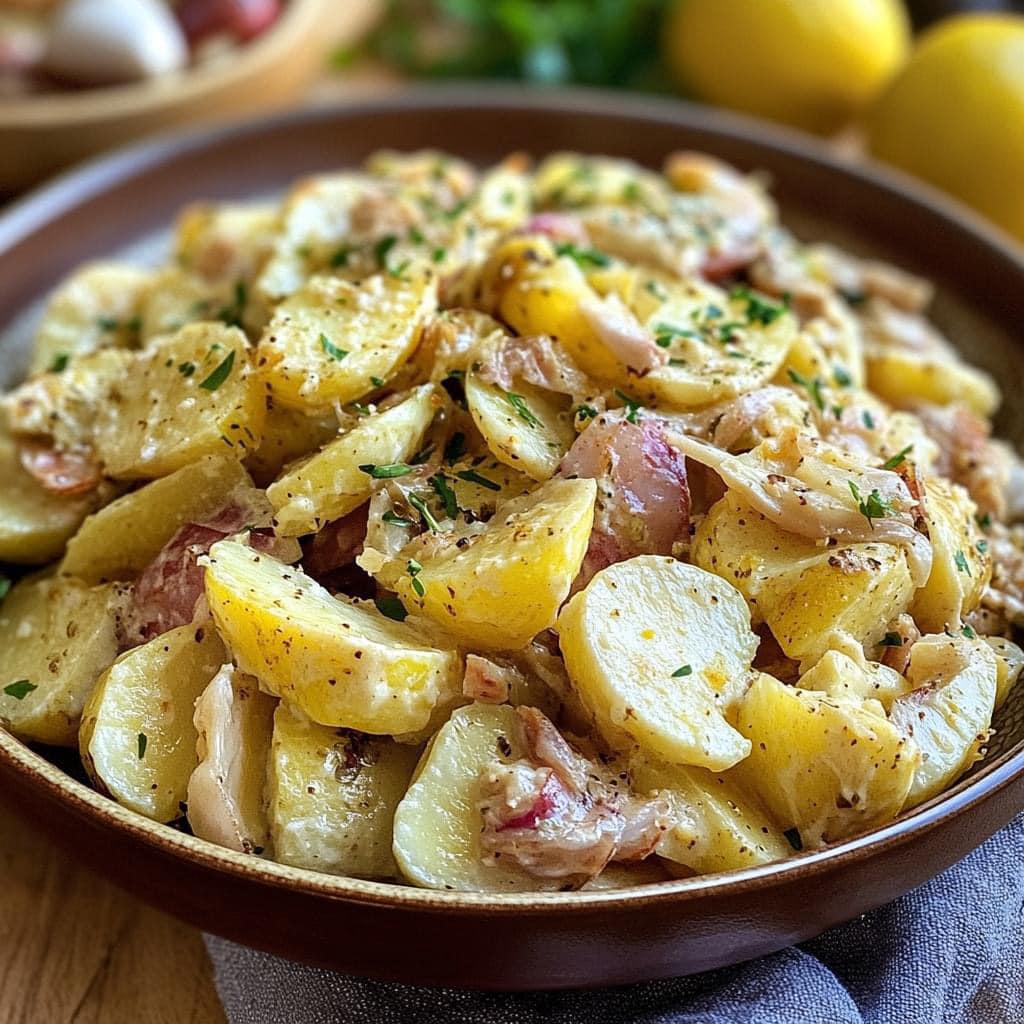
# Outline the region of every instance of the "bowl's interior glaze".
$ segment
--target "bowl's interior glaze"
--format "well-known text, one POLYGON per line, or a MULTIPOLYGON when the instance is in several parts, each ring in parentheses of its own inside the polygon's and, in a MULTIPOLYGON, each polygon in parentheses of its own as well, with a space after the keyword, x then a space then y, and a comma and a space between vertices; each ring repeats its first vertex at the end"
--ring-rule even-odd
MULTIPOLYGON (((640 101, 582 93, 552 97, 485 90, 470 100, 465 93, 437 90, 375 104, 307 113, 180 140, 158 142, 73 173, 0 218, 0 387, 10 387, 20 378, 43 296, 83 260, 116 256, 152 265, 165 255, 168 226, 181 206, 195 199, 240 199, 276 194, 302 175, 356 164, 377 148, 439 147, 485 165, 518 148, 538 156, 563 148, 627 156, 656 167, 673 148, 702 149, 769 176, 784 222, 805 240, 828 240, 860 254, 887 258, 936 282, 935 321, 972 360, 994 373, 1008 397, 998 422, 998 430, 1020 444, 1024 439, 1024 406, 1014 400, 1024 382, 1018 324, 1024 323, 1024 263, 1012 244, 940 198, 897 177, 838 165, 821 149, 790 135, 771 133, 742 120, 661 101, 640 101)), ((1024 771, 1024 687, 1017 687, 998 717, 988 756, 949 792, 915 810, 905 821, 830 849, 793 858, 793 868, 864 851, 912 827, 931 827, 946 806, 964 805, 982 794, 986 778, 1005 779, 1024 771)), ((453 893, 429 893, 266 865, 266 875, 280 884, 378 902, 400 892, 404 901, 486 908, 615 903, 620 893, 468 897, 453 893)), ((111 827, 167 841, 182 856, 197 855, 226 870, 252 872, 252 861, 138 818, 67 779, 67 796, 78 814, 104 814, 111 827)), ((659 883, 648 892, 670 895, 729 887, 733 875, 659 883)), ((0 729, 0 759, 31 772, 40 762, 0 729)), ((790 869, 776 865, 735 874, 736 885, 790 869)), ((48 764, 35 778, 40 785, 59 786, 62 778, 48 764)))

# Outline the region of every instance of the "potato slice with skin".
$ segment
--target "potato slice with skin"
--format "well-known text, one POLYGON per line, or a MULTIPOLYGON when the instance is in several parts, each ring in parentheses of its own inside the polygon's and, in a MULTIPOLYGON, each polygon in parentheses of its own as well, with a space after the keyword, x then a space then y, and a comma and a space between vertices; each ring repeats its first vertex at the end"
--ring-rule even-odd
POLYGON ((692 554, 694 563, 730 581, 747 599, 755 623, 765 621, 788 657, 814 662, 844 634, 867 646, 877 643, 885 631, 885 624, 907 609, 915 590, 904 551, 891 544, 856 544, 833 548, 782 530, 729 492, 710 511, 695 532, 692 554))
POLYGON ((859 646, 851 644, 861 655, 859 661, 849 654, 834 650, 826 652, 815 665, 801 675, 799 685, 801 689, 823 692, 839 700, 876 700, 888 711, 893 701, 909 692, 911 686, 903 676, 888 666, 866 661, 859 646))
POLYGON ((189 780, 196 766, 197 731, 193 722, 193 706, 226 659, 224 647, 213 628, 190 624, 172 630, 122 655, 100 679, 83 713, 79 745, 83 763, 97 787, 128 808, 160 822, 170 822, 182 816, 189 780))
POLYGON ((240 459, 258 448, 265 410, 264 394, 250 367, 246 337, 240 330, 211 322, 187 326, 175 335, 161 339, 136 356, 132 366, 98 410, 94 438, 95 449, 108 475, 118 479, 143 479, 164 476, 207 455, 229 453, 240 459))
POLYGON ((118 263, 104 262, 88 264, 77 270, 58 287, 49 300, 37 333, 30 369, 30 374, 55 369, 72 356, 86 355, 101 349, 135 347, 138 343, 139 333, 137 323, 139 304, 152 276, 149 272, 118 263))
POLYGON ((0 722, 21 739, 63 746, 74 746, 84 705, 100 675, 109 667, 118 653, 117 619, 123 600, 122 589, 112 585, 89 588, 79 580, 50 578, 26 579, 14 586, 0 607, 0 648, 4 653, 0 677, 0 722))
POLYGON ((315 277, 278 306, 259 343, 258 358, 263 378, 271 389, 275 400, 286 406, 312 412, 360 398, 380 386, 374 381, 385 380, 408 358, 417 345, 426 317, 436 305, 436 282, 429 272, 418 272, 407 279, 386 274, 372 276, 358 285, 337 278, 315 277))
POLYGON ((720 772, 746 757, 751 745, 727 722, 724 713, 748 677, 757 643, 743 599, 727 582, 692 565, 661 556, 639 556, 601 570, 562 610, 557 625, 566 666, 576 691, 595 716, 598 729, 613 746, 622 746, 626 737, 640 745, 643 751, 673 763, 696 765, 720 772))
POLYGON ((409 784, 419 753, 418 747, 401 745, 388 737, 374 737, 319 725, 297 710, 282 702, 275 713, 267 794, 275 860, 300 867, 353 877, 384 879, 397 877, 397 869, 392 851, 393 821, 396 809, 409 784))
POLYGON ((938 794, 958 778, 978 758, 980 748, 987 739, 996 697, 998 671, 996 655, 984 640, 938 634, 924 637, 911 648, 907 676, 914 690, 894 703, 890 716, 895 726, 911 738, 924 755, 915 773, 906 806, 914 806, 938 794))
POLYGON ((405 462, 418 451, 423 436, 441 403, 432 384, 425 384, 416 389, 399 404, 361 419, 354 428, 313 456, 290 470, 267 489, 267 494, 275 509, 276 532, 283 536, 297 536, 318 531, 322 526, 351 512, 369 498, 372 490, 373 478, 359 467, 369 464, 391 464, 405 462))
POLYGON ((506 392, 496 385, 485 382, 476 373, 470 372, 465 379, 466 400, 475 423, 495 457, 539 481, 547 480, 554 475, 560 461, 576 437, 568 401, 525 382, 518 382, 513 391, 506 392))
POLYGON ((212 614, 239 667, 258 678, 265 690, 292 702, 319 723, 377 734, 401 734, 424 728, 437 706, 456 701, 461 692, 461 661, 454 651, 436 649, 416 628, 383 616, 370 604, 335 598, 302 572, 231 540, 215 544, 206 559, 205 590, 212 614))
POLYGON ((992 561, 984 535, 977 526, 975 516, 977 509, 965 488, 937 476, 927 478, 925 512, 933 555, 931 572, 925 585, 917 591, 909 611, 923 632, 941 632, 946 629, 958 630, 963 619, 978 606, 992 573, 992 561))
POLYGON ((961 401, 982 417, 990 418, 999 406, 1001 398, 997 385, 986 372, 955 359, 906 349, 869 346, 866 359, 869 389, 897 408, 919 400, 941 406, 961 401))
POLYGON ((429 534, 415 540, 399 553, 405 572, 396 578, 392 572, 380 580, 397 591, 408 608, 419 610, 460 641, 483 650, 519 650, 538 633, 552 626, 583 561, 591 531, 596 490, 595 481, 552 479, 524 497, 507 502, 482 529, 477 524, 440 537, 429 534))
POLYGON ((196 754, 198 763, 189 780, 187 792, 188 820, 194 835, 240 852, 261 854, 269 848, 269 831, 265 803, 267 767, 276 701, 259 690, 258 681, 228 664, 222 667, 196 701, 193 722, 197 732, 196 754))
POLYGON ((402 875, 410 882, 421 887, 462 891, 511 892, 558 888, 562 881, 538 879, 510 865, 486 865, 479 839, 483 822, 480 807, 482 774, 495 762, 509 763, 525 757, 512 706, 475 704, 456 710, 434 738, 418 766, 415 779, 398 806, 394 820, 394 855, 402 875))
POLYGON ((783 859, 792 853, 792 847, 758 804, 729 775, 717 775, 701 768, 673 765, 640 755, 633 758, 630 764, 634 790, 651 796, 658 795, 667 800, 671 809, 671 823, 654 850, 659 857, 699 874, 727 871, 783 859))
POLYGON ((4 482, 0 495, 0 561, 29 565, 44 563, 60 555, 66 542, 97 503, 94 496, 62 497, 49 493, 22 467, 14 440, 0 428, 0 477, 4 482))
POLYGON ((759 674, 736 708, 733 720, 752 745, 750 755, 736 770, 737 779, 761 799, 778 825, 785 829, 796 828, 805 848, 838 841, 894 819, 905 804, 921 759, 919 749, 899 729, 886 719, 882 706, 874 702, 840 700, 821 693, 792 688, 767 675, 759 674))
POLYGON ((213 454, 122 496, 87 519, 69 543, 59 571, 63 575, 74 576, 90 582, 133 578, 143 571, 155 558, 180 527, 217 511, 226 504, 233 492, 252 483, 242 465, 231 456, 213 454))

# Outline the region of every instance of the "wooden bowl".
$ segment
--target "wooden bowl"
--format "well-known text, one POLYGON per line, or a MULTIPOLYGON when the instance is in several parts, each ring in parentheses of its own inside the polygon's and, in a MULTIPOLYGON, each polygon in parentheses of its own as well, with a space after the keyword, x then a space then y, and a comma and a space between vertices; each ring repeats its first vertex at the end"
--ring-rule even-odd
MULTIPOLYGON (((1010 820, 1024 806, 1024 695, 1019 687, 997 721, 998 737, 987 760, 950 791, 883 828, 822 850, 763 867, 615 891, 500 896, 426 891, 317 874, 231 853, 133 814, 87 788, 0 729, 0 795, 87 864, 142 898, 204 929, 289 957, 355 974, 418 983, 504 989, 529 989, 616 984, 696 972, 754 957, 811 937, 904 893, 946 868, 1010 820)), ((563 147, 626 155, 656 166, 672 148, 694 147, 770 174, 786 220, 803 233, 890 258, 937 281, 936 317, 977 361, 996 374, 1008 395, 1022 393, 1021 325, 1024 321, 1024 261, 1007 242, 950 202, 880 170, 845 166, 814 145, 737 119, 676 103, 584 93, 559 94, 475 89, 419 93, 345 108, 308 112, 144 146, 82 169, 21 203, 0 220, 0 323, 8 322, 79 262, 116 251, 165 226, 182 204, 198 197, 240 197, 281 187, 301 174, 355 163, 377 147, 439 147, 485 162, 517 148, 540 154, 563 147)), ((1010 402, 1001 429, 1024 439, 1021 403, 1010 402)), ((22 362, 8 334, 3 343, 9 384, 22 362)))
POLYGON ((354 38, 370 22, 380 0, 289 0, 277 24, 225 60, 216 60, 181 73, 117 87, 45 93, 0 102, 0 193, 12 193, 37 183, 58 170, 84 158, 146 135, 201 123, 282 109, 295 101, 323 69, 331 47, 354 38))

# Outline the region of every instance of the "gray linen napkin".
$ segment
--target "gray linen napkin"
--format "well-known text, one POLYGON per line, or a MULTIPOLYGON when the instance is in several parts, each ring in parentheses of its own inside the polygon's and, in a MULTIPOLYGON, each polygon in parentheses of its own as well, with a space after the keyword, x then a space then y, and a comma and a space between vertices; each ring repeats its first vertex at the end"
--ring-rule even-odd
POLYGON ((510 994, 427 989, 350 977, 300 966, 207 935, 217 987, 231 1024, 563 1024, 893 1024, 1022 1024, 1024 1018, 1024 821, 1024 815, 942 875, 902 898, 801 946, 748 963, 687 978, 600 990, 510 994))

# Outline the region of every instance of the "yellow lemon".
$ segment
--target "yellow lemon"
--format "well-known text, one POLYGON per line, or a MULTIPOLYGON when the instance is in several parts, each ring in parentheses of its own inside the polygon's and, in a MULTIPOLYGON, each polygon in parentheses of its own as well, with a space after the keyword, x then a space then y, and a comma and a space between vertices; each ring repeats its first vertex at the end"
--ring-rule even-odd
POLYGON ((866 108, 907 56, 910 34, 906 12, 900 0, 676 0, 669 12, 664 31, 666 64, 682 85, 709 103, 730 107, 820 133, 833 132, 866 108))
POLYGON ((931 182, 974 206, 1020 238, 1024 238, 1024 17, 1009 15, 964 15, 944 21, 925 33, 909 62, 878 101, 869 118, 868 141, 872 154, 931 182))

